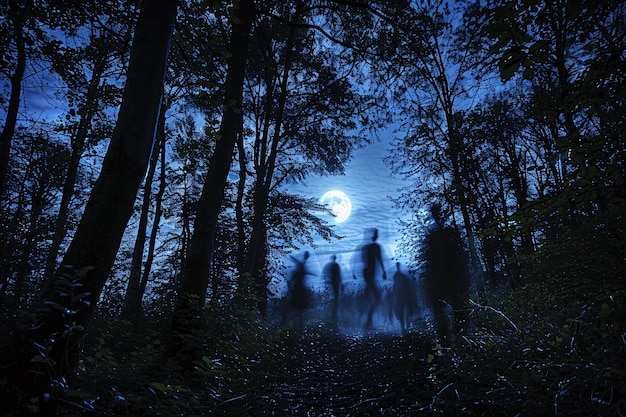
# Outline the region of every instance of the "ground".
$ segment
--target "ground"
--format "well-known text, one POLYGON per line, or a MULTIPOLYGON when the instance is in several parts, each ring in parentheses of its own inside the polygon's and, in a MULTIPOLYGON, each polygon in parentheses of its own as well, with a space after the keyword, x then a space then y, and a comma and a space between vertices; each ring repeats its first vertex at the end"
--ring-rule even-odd
POLYGON ((291 342, 284 348, 296 352, 284 358, 284 381, 280 381, 267 392, 255 392, 243 395, 222 405, 229 411, 225 415, 276 416, 373 416, 388 415, 401 416, 438 414, 440 400, 438 392, 442 387, 434 371, 439 361, 448 361, 453 352, 438 345, 429 318, 429 310, 416 311, 410 327, 403 332, 384 299, 374 318, 375 330, 364 330, 366 308, 359 314, 357 301, 352 311, 339 311, 338 329, 329 324, 331 320, 323 310, 306 313, 307 324, 300 328, 297 316, 287 320, 287 325, 301 344, 295 348, 291 342))
POLYGON ((273 392, 259 393, 253 398, 244 397, 223 405, 233 411, 238 410, 254 416, 320 416, 411 415, 428 409, 433 399, 431 395, 433 386, 427 375, 429 355, 432 351, 430 339, 372 332, 364 336, 333 336, 327 335, 310 339, 307 346, 302 346, 300 357, 295 360, 289 373, 292 378, 275 386, 273 392))
MULTIPOLYGON (((95 396, 88 404, 98 409, 101 416, 136 416, 371 416, 626 416, 623 378, 626 356, 605 343, 613 333, 595 342, 586 336, 586 328, 558 327, 548 320, 536 320, 522 329, 493 307, 476 305, 472 311, 471 326, 464 334, 455 336, 450 346, 444 348, 438 344, 427 314, 418 316, 404 332, 382 314, 375 330, 364 330, 362 320, 340 320, 339 332, 324 315, 310 316, 302 327, 296 316, 281 327, 274 321, 251 319, 247 316, 214 315, 197 337, 203 348, 203 358, 191 369, 185 370, 161 356, 161 333, 111 332, 101 331, 93 350, 85 358, 76 401, 95 396)), ((120 330, 120 321, 112 321, 113 328, 120 330)))

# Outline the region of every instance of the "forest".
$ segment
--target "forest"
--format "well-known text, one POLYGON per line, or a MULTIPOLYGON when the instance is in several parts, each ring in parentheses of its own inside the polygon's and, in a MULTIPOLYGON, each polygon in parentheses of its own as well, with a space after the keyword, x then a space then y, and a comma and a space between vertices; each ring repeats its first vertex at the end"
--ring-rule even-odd
MULTIPOLYGON (((619 0, 229 0, 105 0, 97 1, 6 0, 0 6, 0 416, 381 416, 626 416, 626 3, 619 0), (467 326, 445 339, 430 315, 408 317, 406 332, 340 334, 324 314, 302 323, 278 320, 282 299, 272 284, 284 270, 286 257, 322 239, 329 242, 343 238, 319 212, 330 212, 317 198, 288 191, 314 177, 341 176, 360 151, 381 140, 391 141, 383 162, 407 185, 393 197, 395 212, 388 214, 401 237, 398 249, 417 287, 428 277, 430 211, 435 201, 460 242, 468 283, 465 306, 441 305, 447 318, 463 312, 467 326)), ((358 314, 360 308, 343 305, 342 315, 358 314)), ((434 304, 419 307, 437 315, 434 304)))

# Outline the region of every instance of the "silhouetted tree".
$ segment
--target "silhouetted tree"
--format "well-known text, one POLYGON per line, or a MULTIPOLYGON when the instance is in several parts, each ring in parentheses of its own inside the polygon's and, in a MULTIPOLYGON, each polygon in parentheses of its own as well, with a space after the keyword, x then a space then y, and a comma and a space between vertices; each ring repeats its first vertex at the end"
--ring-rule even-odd
MULTIPOLYGON (((250 238, 245 248, 245 262, 243 273, 253 276, 259 311, 264 314, 268 297, 267 288, 272 270, 268 264, 268 251, 273 243, 268 241, 268 232, 276 226, 267 220, 274 218, 271 210, 281 201, 275 198, 278 188, 291 181, 297 181, 311 174, 337 174, 342 172, 354 149, 360 146, 365 140, 351 132, 358 127, 354 116, 366 114, 374 99, 367 94, 358 92, 351 79, 355 72, 334 54, 336 46, 322 52, 316 50, 317 34, 313 30, 300 28, 315 17, 306 14, 314 12, 304 2, 296 1, 294 5, 283 4, 272 10, 273 15, 262 19, 255 34, 256 50, 262 52, 251 55, 249 78, 250 87, 246 102, 250 115, 244 121, 255 127, 250 155, 243 156, 250 161, 253 175, 251 190, 251 219, 250 238)), ((290 236, 281 236, 282 240, 291 240, 290 236)), ((283 218, 281 222, 291 220, 283 218)))
POLYGON ((13 145, 12 162, 7 183, 9 192, 5 201, 7 216, 3 218, 2 233, 7 237, 2 244, 5 248, 6 256, 2 261, 0 268, 2 279, 2 294, 13 294, 14 305, 25 308, 37 298, 40 283, 43 278, 41 267, 45 258, 45 250, 37 250, 49 238, 54 220, 54 211, 63 179, 63 172, 67 166, 69 154, 68 149, 51 136, 48 132, 33 132, 30 136, 25 129, 19 129, 14 137, 19 140, 13 145))
MULTIPOLYGON (((486 72, 483 62, 485 52, 478 41, 480 37, 478 27, 468 31, 457 18, 462 15, 468 3, 456 3, 454 12, 450 10, 448 2, 440 1, 432 5, 420 6, 412 10, 412 18, 418 23, 403 42, 397 64, 405 74, 399 76, 401 85, 399 91, 406 95, 400 99, 408 117, 409 133, 401 145, 405 155, 412 151, 417 153, 409 157, 419 166, 427 166, 436 177, 434 183, 428 182, 422 184, 432 192, 436 188, 443 190, 446 201, 460 212, 470 255, 471 263, 478 291, 483 292, 481 262, 476 244, 473 216, 475 212, 475 197, 466 179, 471 175, 464 162, 466 145, 463 133, 467 121, 465 117, 470 91, 478 91, 479 81, 486 72)), ((414 168, 406 159, 398 158, 399 170, 404 170, 407 166, 412 173, 414 168)))
POLYGON ((76 185, 80 173, 79 169, 81 161, 85 153, 94 149, 100 141, 108 137, 113 122, 107 117, 106 110, 118 104, 121 97, 121 90, 110 79, 116 80, 129 50, 124 34, 131 32, 135 22, 135 9, 128 10, 106 0, 82 9, 79 18, 88 29, 89 35, 83 39, 82 34, 71 33, 72 42, 65 40, 62 45, 46 49, 54 71, 63 81, 63 88, 68 106, 67 112, 57 119, 55 131, 66 135, 70 145, 71 153, 54 227, 54 231, 45 265, 46 278, 50 279, 56 269, 61 246, 68 232, 68 224, 71 219, 71 202, 74 197, 76 185), (102 16, 106 16, 106 23, 99 21, 102 16))
POLYGON ((248 49, 248 41, 255 13, 253 0, 243 0, 234 7, 232 19, 232 30, 229 48, 230 55, 227 61, 227 72, 224 87, 223 112, 218 135, 219 139, 216 143, 197 208, 190 244, 182 271, 181 284, 177 299, 171 327, 173 335, 169 348, 170 355, 175 355, 184 362, 194 359, 195 354, 193 346, 188 339, 199 322, 209 281, 209 271, 213 255, 218 216, 221 209, 237 137, 242 132, 241 115, 241 106, 248 49))
POLYGON ((170 40, 176 16, 176 0, 157 0, 143 3, 134 37, 124 94, 115 130, 98 180, 94 186, 79 226, 61 265, 81 273, 58 272, 58 279, 48 282, 42 293, 41 301, 34 325, 16 336, 13 345, 3 347, 3 371, 8 383, 2 386, 2 404, 9 409, 21 398, 40 398, 43 407, 54 407, 55 399, 45 402, 43 395, 72 371, 76 363, 79 344, 112 267, 122 236, 132 212, 138 188, 144 176, 152 149, 162 92, 170 40), (38 363, 32 359, 39 354, 44 360, 38 363))
MULTIPOLYGON (((10 79, 10 96, 3 129, 0 135, 0 198, 5 193, 5 184, 8 171, 11 145, 16 128, 22 88, 22 82, 25 72, 27 61, 27 45, 30 40, 28 36, 28 27, 32 22, 32 1, 28 0, 21 2, 12 0, 1 7, 4 15, 8 17, 8 25, 2 25, 2 39, 7 47, 8 51, 12 49, 14 53, 14 62, 10 63, 5 61, 10 55, 3 53, 1 64, 2 73, 10 79)), ((4 253, 0 253, 1 257, 4 258, 4 253)))
MULTIPOLYGON (((167 106, 163 98, 156 131, 155 149, 153 150, 143 189, 143 197, 139 222, 132 254, 132 263, 125 295, 122 316, 137 323, 141 315, 141 305, 151 266, 147 262, 144 267, 145 244, 148 237, 147 232, 150 212, 153 198, 152 187, 159 161, 164 161, 161 165, 161 186, 155 202, 156 207, 152 222, 151 241, 156 238, 156 232, 159 226, 161 201, 164 185, 165 152, 166 148, 165 115, 167 106)), ((148 257, 154 257, 154 243, 151 243, 148 257)))

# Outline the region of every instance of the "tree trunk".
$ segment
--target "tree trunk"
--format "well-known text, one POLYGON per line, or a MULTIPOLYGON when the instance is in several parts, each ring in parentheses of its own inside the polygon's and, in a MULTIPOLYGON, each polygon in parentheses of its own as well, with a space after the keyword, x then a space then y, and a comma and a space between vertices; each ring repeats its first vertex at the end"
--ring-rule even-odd
POLYGON ((247 174, 246 168, 247 162, 247 157, 245 153, 243 135, 239 135, 237 142, 238 155, 239 161, 239 176, 235 206, 235 210, 237 230, 237 270, 242 275, 245 271, 246 243, 246 228, 244 219, 243 200, 244 199, 247 174))
MULTIPOLYGON (((159 159, 160 152, 153 152, 147 176, 144 185, 144 191, 140 217, 133 253, 130 272, 122 312, 122 317, 131 320, 137 318, 141 311, 141 302, 143 294, 140 290, 141 285, 142 267, 144 255, 145 245, 147 238, 148 220, 152 196, 151 189, 159 159)), ((161 149, 160 143, 165 140, 164 136, 165 122, 165 112, 164 103, 162 103, 162 107, 160 112, 155 144, 161 149)))
MULTIPOLYGON (((132 46, 126 84, 116 126, 98 179, 93 189, 77 231, 63 260, 57 279, 44 289, 38 313, 38 325, 18 335, 0 357, 3 362, 8 362, 4 368, 8 383, 3 385, 0 402, 9 407, 19 398, 40 398, 39 404, 44 403, 41 397, 45 392, 50 392, 51 384, 70 374, 75 366, 79 351, 78 347, 114 262, 125 229, 132 213, 137 191, 145 173, 153 146, 154 136, 160 105, 170 40, 176 16, 177 0, 153 0, 143 2, 132 46), (66 268, 83 272, 63 274, 66 268), (44 361, 32 360, 38 354, 44 361)), ((53 406, 54 401, 45 402, 53 406)))
MULTIPOLYGON (((16 1, 13 0, 9 2, 9 19, 13 26, 13 32, 17 53, 17 58, 15 70, 9 80, 11 88, 5 122, 2 132, 0 134, 0 200, 3 196, 5 191, 9 169, 10 154, 13 137, 14 137, 21 97, 21 86, 23 79, 26 66, 26 59, 25 40, 23 34, 23 29, 28 11, 32 2, 28 1, 23 8, 19 8, 16 1)), ((3 227, 0 233, 0 258, 3 262, 11 257, 12 248, 6 243, 10 241, 9 236, 3 234, 10 231, 3 227)), ((1 281, 2 287, 0 294, 0 306, 3 302, 3 298, 9 284, 9 274, 3 270, 1 281)))
POLYGON ((98 101, 99 87, 104 69, 104 65, 97 63, 89 85, 82 111, 82 115, 75 133, 71 139, 72 145, 72 151, 62 192, 62 196, 56 221, 55 220, 54 232, 45 267, 45 278, 46 282, 51 279, 54 272, 57 266, 57 256, 62 243, 67 233, 66 229, 70 203, 74 193, 78 170, 88 132, 97 108, 93 103, 98 101))
MULTIPOLYGON (((155 211, 152 228, 149 241, 149 246, 146 260, 142 276, 140 282, 139 294, 143 295, 145 291, 150 274, 155 252, 157 234, 159 229, 160 219, 162 215, 162 204, 166 186, 166 142, 164 137, 161 141, 161 163, 160 182, 159 189, 155 197, 155 211)), ((141 299, 139 299, 139 306, 141 306, 141 299)))
POLYGON ((28 218, 28 228, 20 240, 22 241, 19 261, 17 268, 14 272, 14 294, 20 306, 27 307, 33 300, 36 293, 32 288, 28 288, 26 284, 33 268, 31 259, 38 240, 36 235, 37 227, 40 221, 44 207, 44 199, 45 187, 40 182, 33 191, 31 198, 31 206, 28 218))
POLYGON ((470 217, 469 206, 470 202, 467 196, 466 188, 463 182, 464 173, 460 163, 460 148, 461 144, 460 135, 454 124, 455 123, 452 116, 452 110, 446 112, 446 116, 448 121, 449 137, 449 151, 456 194, 461 212, 465 229, 470 257, 471 276, 476 286, 477 292, 481 297, 485 292, 484 287, 483 270, 476 246, 475 237, 473 231, 473 225, 470 217))
POLYGON ((177 356, 184 361, 193 359, 195 352, 188 350, 194 343, 186 343, 192 332, 197 326, 205 300, 205 295, 208 287, 210 267, 212 259, 218 217, 220 212, 238 134, 241 134, 241 107, 248 46, 254 12, 253 0, 242 0, 235 11, 227 72, 224 90, 225 92, 223 114, 214 152, 211 158, 209 168, 197 207, 193 233, 182 273, 182 279, 171 327, 174 336, 170 341, 169 356, 177 356))
MULTIPOLYGON (((265 271, 267 252, 267 220, 269 195, 271 190, 278 153, 278 146, 281 139, 281 133, 285 108, 288 96, 288 81, 293 62, 294 46, 297 30, 296 25, 291 25, 288 39, 285 45, 285 60, 277 98, 274 97, 274 91, 271 87, 272 80, 268 81, 266 100, 266 115, 273 114, 272 107, 277 101, 278 107, 275 111, 273 138, 269 137, 269 125, 271 120, 266 120, 266 126, 260 140, 265 142, 259 148, 265 150, 259 157, 257 176, 253 196, 253 225, 246 264, 246 272, 253 276, 254 294, 257 299, 257 307, 262 316, 265 316, 268 299, 267 287, 270 281, 265 271), (271 145, 268 151, 268 141, 271 145)), ((295 14, 292 19, 294 23, 299 20, 303 2, 299 1, 296 5, 295 14)))
POLYGON ((266 312, 268 296, 267 291, 268 280, 266 271, 264 271, 266 262, 267 223, 267 205, 268 197, 262 184, 263 178, 257 178, 257 183, 254 190, 253 195, 254 196, 252 229, 250 241, 248 248, 246 267, 245 271, 252 279, 251 283, 245 280, 239 285, 253 285, 253 293, 256 298, 256 307, 262 316, 265 316, 266 312))
MULTIPOLYGON (((21 10, 18 6, 15 0, 9 1, 9 17, 13 25, 13 29, 17 53, 17 60, 15 70, 13 74, 10 78, 11 90, 4 128, 0 136, 0 199, 4 193, 8 172, 11 144, 15 131, 20 104, 21 92, 21 87, 26 65, 26 61, 25 40, 23 34, 23 28, 28 11, 30 8, 30 0, 21 10)), ((4 254, 0 253, 0 259, 4 259, 4 254)))

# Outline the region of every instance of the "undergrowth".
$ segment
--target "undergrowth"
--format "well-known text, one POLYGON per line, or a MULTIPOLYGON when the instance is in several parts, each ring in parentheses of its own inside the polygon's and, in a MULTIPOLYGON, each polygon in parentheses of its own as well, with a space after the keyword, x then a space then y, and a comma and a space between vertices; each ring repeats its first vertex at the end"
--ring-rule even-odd
POLYGON ((430 372, 436 374, 437 382, 432 408, 446 415, 505 415, 626 416, 626 347, 624 323, 615 313, 621 306, 615 296, 611 304, 599 302, 584 304, 572 301, 557 307, 554 292, 545 285, 536 282, 510 294, 504 299, 486 301, 493 309, 474 308, 471 316, 474 328, 449 349, 440 351, 432 362, 430 372))
MULTIPOLYGON (((626 301, 625 266, 622 257, 604 249, 611 234, 597 233, 597 227, 572 231, 573 236, 564 235, 558 244, 547 245, 533 256, 543 262, 528 261, 522 273, 525 278, 517 290, 495 290, 471 304, 471 327, 448 348, 437 345, 426 326, 402 337, 403 352, 397 353, 397 341, 375 343, 377 358, 334 358, 331 366, 344 368, 326 369, 332 363, 324 354, 341 352, 323 348, 338 341, 315 325, 301 329, 272 327, 248 307, 209 304, 206 308, 203 325, 193 336, 200 353, 190 373, 164 355, 169 323, 165 316, 154 315, 137 324, 103 315, 95 320, 86 335, 76 376, 54 391, 61 416, 135 416, 292 415, 294 410, 273 410, 270 404, 278 386, 321 384, 326 375, 348 372, 367 382, 371 372, 364 364, 381 364, 379 380, 368 381, 380 391, 376 412, 397 415, 535 416, 626 416, 626 301), (389 386, 402 388, 402 399, 389 386)), ((607 243, 610 248, 623 249, 619 233, 614 242, 607 243)), ((352 387, 334 387, 345 389, 343 401, 349 401, 352 387)), ((363 398, 355 398, 351 410, 364 410, 356 406, 363 398)), ((321 408, 308 415, 329 415, 321 408)), ((36 403, 24 409, 37 411, 36 403)), ((375 354, 361 349, 362 355, 375 354)))
MULTIPOLYGON (((626 364, 623 322, 618 314, 622 305, 616 295, 608 302, 587 302, 561 299, 548 284, 536 282, 514 292, 495 294, 472 306, 472 328, 449 348, 444 348, 433 342, 428 355, 416 355, 410 366, 415 378, 426 378, 430 384, 420 392, 404 394, 421 404, 417 415, 443 415, 492 416, 540 415, 621 416, 626 414, 625 394, 626 364)), ((206 327, 195 335, 203 341, 204 353, 193 373, 183 373, 174 362, 163 360, 161 355, 164 324, 150 319, 151 327, 133 334, 131 323, 109 318, 101 320, 84 354, 74 391, 68 393, 65 415, 139 415, 143 416, 206 415, 260 415, 259 398, 272 393, 277 385, 297 380, 306 384, 306 378, 320 378, 308 376, 302 367, 303 347, 313 351, 334 340, 315 331, 278 330, 268 326, 256 316, 214 315, 208 310, 206 327)), ((416 351, 425 338, 423 334, 405 335, 409 342, 414 338, 416 351)), ((318 357, 315 373, 322 373, 326 359, 318 357)), ((362 369, 363 378, 368 378, 367 369, 362 369)))

